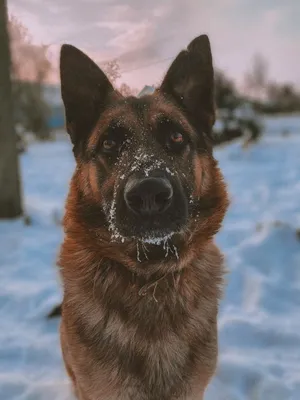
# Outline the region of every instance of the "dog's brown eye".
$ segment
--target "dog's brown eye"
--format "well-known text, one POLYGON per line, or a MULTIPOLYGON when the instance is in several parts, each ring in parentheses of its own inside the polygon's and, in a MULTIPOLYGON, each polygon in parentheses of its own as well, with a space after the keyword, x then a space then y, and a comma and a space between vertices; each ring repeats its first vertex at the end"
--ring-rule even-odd
POLYGON ((177 143, 183 143, 184 139, 182 134, 178 132, 173 133, 171 134, 171 138, 172 142, 177 143))
POLYGON ((105 141, 104 139, 103 146, 104 150, 111 150, 116 147, 116 143, 115 141, 110 139, 106 139, 105 141))

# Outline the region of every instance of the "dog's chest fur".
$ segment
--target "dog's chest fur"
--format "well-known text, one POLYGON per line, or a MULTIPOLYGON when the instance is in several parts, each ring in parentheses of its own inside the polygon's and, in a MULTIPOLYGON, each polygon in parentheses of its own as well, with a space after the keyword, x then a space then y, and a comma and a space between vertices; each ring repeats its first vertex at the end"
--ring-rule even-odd
POLYGON ((86 282, 79 288, 74 286, 67 296, 68 300, 64 305, 65 310, 64 327, 68 332, 68 345, 76 345, 78 352, 71 362, 76 371, 77 360, 81 365, 77 373, 77 385, 83 384, 87 393, 93 387, 93 396, 97 393, 97 400, 119 399, 160 400, 188 399, 196 380, 207 383, 207 378, 214 371, 217 353, 216 330, 217 304, 211 301, 212 291, 218 297, 220 280, 215 278, 211 283, 212 274, 215 275, 217 270, 210 265, 219 255, 215 252, 212 260, 206 259, 205 265, 194 265, 188 271, 183 273, 178 282, 171 276, 141 292, 139 282, 127 281, 125 277, 107 268, 101 280, 91 286, 86 282), (88 373, 84 374, 81 359, 83 359, 88 373), (85 302, 78 305, 85 291, 85 302))

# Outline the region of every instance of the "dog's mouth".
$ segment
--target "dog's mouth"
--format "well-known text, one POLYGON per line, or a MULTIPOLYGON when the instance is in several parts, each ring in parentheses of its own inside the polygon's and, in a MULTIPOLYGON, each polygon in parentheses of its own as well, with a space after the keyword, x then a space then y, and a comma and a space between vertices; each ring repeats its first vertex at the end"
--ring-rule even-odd
POLYGON ((112 240, 124 242, 131 240, 147 245, 160 246, 166 246, 174 236, 179 236, 186 226, 188 215, 188 203, 187 198, 180 184, 179 180, 169 178, 158 174, 146 177, 136 177, 132 176, 125 182, 115 186, 111 206, 106 208, 112 240))
POLYGON ((135 237, 136 239, 142 243, 152 245, 163 245, 169 241, 176 235, 180 234, 180 232, 168 231, 170 232, 162 231, 148 231, 145 236, 135 237))

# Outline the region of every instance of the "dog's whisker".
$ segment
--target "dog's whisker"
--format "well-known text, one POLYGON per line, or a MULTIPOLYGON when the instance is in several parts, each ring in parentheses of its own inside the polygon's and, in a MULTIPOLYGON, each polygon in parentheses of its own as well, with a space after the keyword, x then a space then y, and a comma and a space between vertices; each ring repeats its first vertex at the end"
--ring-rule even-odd
POLYGON ((173 244, 173 249, 175 256, 177 259, 178 261, 179 257, 178 250, 176 246, 174 245, 173 244))
POLYGON ((174 270, 172 273, 174 288, 176 286, 176 282, 174 272, 175 274, 174 270))
POLYGON ((142 241, 142 245, 144 249, 147 253, 149 252, 148 248, 147 248, 145 243, 143 242, 142 241))
POLYGON ((140 255, 139 243, 138 240, 136 244, 137 250, 137 261, 140 262, 141 262, 140 255))
POLYGON ((143 242, 142 243, 142 247, 144 255, 147 260, 149 260, 147 253, 149 252, 149 251, 143 242))
POLYGON ((164 241, 163 248, 165 251, 165 258, 167 258, 169 254, 170 247, 169 246, 168 239, 167 237, 164 241))
POLYGON ((109 229, 112 233, 112 239, 117 239, 121 237, 122 237, 119 232, 116 226, 116 205, 117 195, 118 185, 115 184, 114 188, 113 197, 109 211, 109 217, 108 215, 109 225, 109 229))
POLYGON ((156 290, 158 285, 158 282, 156 282, 155 286, 154 284, 153 294, 153 298, 156 303, 158 303, 158 301, 155 295, 156 294, 156 290))

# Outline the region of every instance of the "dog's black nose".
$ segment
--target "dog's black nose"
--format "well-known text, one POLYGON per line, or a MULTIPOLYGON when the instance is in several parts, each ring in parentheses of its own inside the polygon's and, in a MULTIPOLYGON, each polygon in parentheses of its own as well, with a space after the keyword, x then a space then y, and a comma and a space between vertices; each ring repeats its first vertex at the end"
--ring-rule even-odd
POLYGON ((173 190, 171 184, 167 179, 162 178, 148 177, 150 178, 136 179, 129 180, 125 187, 124 194, 124 198, 128 208, 132 211, 138 214, 148 216, 164 212, 170 205, 173 197, 173 190))

